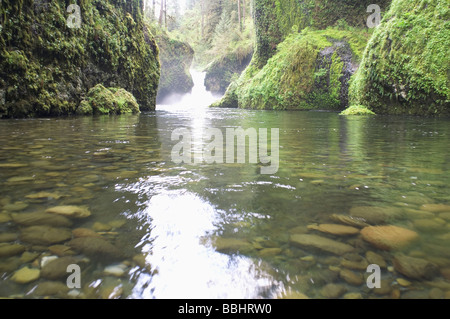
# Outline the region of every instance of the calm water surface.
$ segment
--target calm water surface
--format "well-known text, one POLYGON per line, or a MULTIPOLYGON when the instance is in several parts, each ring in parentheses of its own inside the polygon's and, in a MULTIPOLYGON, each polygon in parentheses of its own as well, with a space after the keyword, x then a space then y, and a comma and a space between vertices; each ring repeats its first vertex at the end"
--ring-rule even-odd
MULTIPOLYGON (((85 259, 82 271, 82 288, 70 293, 81 298, 273 298, 301 293, 311 298, 325 298, 327 284, 334 283, 344 290, 336 296, 355 296, 364 298, 443 297, 450 289, 450 281, 445 278, 450 268, 450 211, 428 212, 423 204, 450 204, 449 180, 450 176, 450 120, 401 117, 342 117, 335 113, 319 112, 282 112, 216 109, 209 109, 194 94, 177 105, 159 107, 157 111, 134 116, 0 121, 0 215, 0 234, 17 234, 18 239, 5 240, 4 246, 19 242, 23 228, 6 216, 43 211, 50 207, 64 205, 87 206, 92 214, 89 218, 75 220, 72 228, 91 228, 128 253, 128 257, 113 262, 85 259), (188 128, 194 136, 201 136, 206 128, 280 128, 280 168, 274 175, 260 175, 260 164, 174 164, 170 155, 175 142, 171 140, 172 131, 181 127, 188 128), (307 226, 333 223, 332 214, 348 216, 351 211, 366 206, 375 206, 394 213, 376 224, 393 224, 416 231, 420 239, 400 253, 434 262, 442 272, 427 280, 417 280, 405 277, 392 268, 394 252, 383 251, 361 239, 360 235, 343 236, 321 233, 307 226), (365 265, 367 251, 378 253, 386 263, 387 268, 382 268, 383 292, 368 289, 365 282, 350 284, 339 275, 342 269, 350 269, 359 277, 367 273, 354 264, 365 265), (355 251, 344 255, 337 255, 312 248, 294 246, 290 240, 291 234, 314 234, 351 245, 355 251), (104 274, 105 267, 118 264, 126 271, 121 277, 104 274), (29 196, 43 191, 54 194, 44 198, 29 196), (145 265, 136 262, 136 255, 145 258, 145 265)), ((15 271, 25 266, 38 269, 41 257, 55 255, 45 246, 22 243, 35 258, 25 261, 22 254, 0 258, 0 297, 43 298, 34 294, 36 287, 47 280, 43 277, 23 285, 10 279, 15 271)), ((203 143, 195 141, 194 149, 201 149, 203 143)))

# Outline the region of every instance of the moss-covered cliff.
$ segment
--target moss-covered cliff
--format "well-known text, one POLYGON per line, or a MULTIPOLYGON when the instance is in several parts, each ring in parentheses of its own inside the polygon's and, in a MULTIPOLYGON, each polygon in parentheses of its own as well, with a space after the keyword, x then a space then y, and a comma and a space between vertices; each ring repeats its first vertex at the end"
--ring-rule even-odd
POLYGON ((360 67, 352 82, 350 98, 354 104, 361 104, 378 114, 450 115, 450 9, 448 0, 410 0, 406 1, 394 0, 389 10, 382 21, 381 25, 377 28, 369 42, 360 67))
POLYGON ((178 40, 172 37, 164 30, 155 25, 152 25, 151 29, 155 35, 156 41, 160 50, 161 75, 158 90, 157 101, 160 102, 164 100, 164 98, 172 94, 184 94, 190 92, 194 85, 190 70, 194 57, 194 50, 188 43, 178 40))
POLYGON ((258 109, 318 109, 316 108, 339 110, 344 109, 348 104, 348 93, 349 79, 355 70, 368 36, 363 32, 354 32, 328 28, 330 29, 314 31, 306 29, 299 33, 294 33, 278 46, 276 53, 260 70, 253 65, 248 68, 243 76, 229 88, 226 97, 218 103, 220 107, 236 107, 258 109))
MULTIPOLYGON (((269 109, 311 109, 318 108, 339 110, 348 106, 348 90, 350 78, 355 72, 370 34, 365 26, 368 14, 367 8, 371 1, 344 0, 339 2, 324 0, 320 1, 276 0, 254 0, 254 17, 256 33, 256 50, 250 65, 238 80, 230 85, 223 99, 212 106, 269 109)), ((380 1, 380 5, 387 6, 388 1, 380 1)))
POLYGON ((155 105, 160 69, 158 58, 158 49, 151 33, 144 28, 142 13, 142 0, 123 1, 119 0, 102 1, 98 0, 85 0, 77 1, 81 15, 81 28, 69 28, 67 22, 72 12, 67 12, 68 6, 76 1, 57 1, 43 0, 39 1, 23 0, 19 1, 3 0, 0 9, 1 22, 0 43, 0 117, 11 117, 54 116, 72 114, 76 114, 81 102, 91 88, 99 84, 109 87, 122 88, 132 93, 139 104, 141 110, 153 110, 155 105))

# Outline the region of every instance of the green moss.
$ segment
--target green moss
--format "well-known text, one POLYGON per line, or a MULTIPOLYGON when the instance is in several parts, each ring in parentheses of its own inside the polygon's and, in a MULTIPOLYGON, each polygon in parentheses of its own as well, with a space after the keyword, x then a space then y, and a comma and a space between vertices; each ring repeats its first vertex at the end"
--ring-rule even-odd
POLYGON ((360 105, 353 105, 348 108, 340 113, 340 115, 346 115, 344 116, 351 115, 374 115, 376 114, 364 106, 360 105))
POLYGON ((394 0, 390 9, 383 19, 381 24, 375 31, 367 46, 360 68, 352 80, 350 91, 350 97, 353 103, 367 105, 378 114, 446 115, 450 114, 450 86, 449 72, 450 58, 448 53, 450 49, 450 11, 447 0, 416 0, 404 1, 394 0))
POLYGON ((68 115, 77 113, 83 96, 97 83, 103 83, 107 86, 121 87, 131 92, 136 98, 142 110, 151 110, 155 108, 160 69, 158 57, 159 52, 151 33, 145 28, 142 17, 142 0, 122 1, 113 0, 107 1, 92 0, 74 1, 38 1, 24 0, 20 1, 2 0, 0 11, 2 29, 0 33, 0 91, 4 92, 4 101, 0 106, 0 117, 23 117, 68 115), (72 3, 79 3, 82 15, 81 29, 72 29, 67 26, 67 6, 72 3))
POLYGON ((82 101, 77 111, 77 114, 82 115, 103 115, 139 113, 139 107, 133 95, 127 91, 121 88, 105 88, 102 84, 98 84, 89 91, 85 100, 82 101))
MULTIPOLYGON (((213 106, 236 105, 242 108, 263 109, 322 109, 342 109, 346 106, 347 96, 346 88, 349 77, 343 63, 352 64, 362 54, 359 50, 355 55, 350 48, 349 42, 360 43, 369 36, 364 32, 354 32, 329 28, 325 30, 316 31, 306 28, 300 33, 293 33, 277 46, 277 53, 267 61, 266 65, 259 69, 255 57, 251 64, 237 81, 228 89, 222 102, 218 102, 213 106)), ((354 47, 355 51, 360 47, 354 47)))

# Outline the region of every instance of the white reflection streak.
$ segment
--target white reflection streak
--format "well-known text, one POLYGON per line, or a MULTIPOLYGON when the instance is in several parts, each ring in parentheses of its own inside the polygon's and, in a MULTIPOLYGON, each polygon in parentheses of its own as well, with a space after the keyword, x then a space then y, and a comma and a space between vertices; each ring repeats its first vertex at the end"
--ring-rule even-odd
POLYGON ((143 292, 134 291, 142 298, 173 299, 205 299, 218 298, 222 299, 235 298, 258 298, 258 292, 272 286, 274 282, 271 276, 259 269, 252 259, 242 256, 231 256, 219 253, 200 243, 202 237, 214 230, 214 220, 216 213, 212 206, 198 197, 191 194, 183 194, 171 192, 155 196, 150 200, 145 213, 149 215, 154 226, 151 233, 150 244, 143 248, 149 251, 147 261, 158 272, 151 278, 142 275, 135 289, 146 287, 143 292))

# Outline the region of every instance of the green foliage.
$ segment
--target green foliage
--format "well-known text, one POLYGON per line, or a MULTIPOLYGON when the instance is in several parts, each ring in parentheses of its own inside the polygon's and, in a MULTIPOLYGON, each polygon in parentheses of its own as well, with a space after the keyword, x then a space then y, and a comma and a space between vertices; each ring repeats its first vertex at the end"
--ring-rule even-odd
POLYGON ((353 105, 348 108, 340 113, 340 115, 346 115, 344 116, 351 115, 375 115, 375 113, 364 106, 360 105, 353 105))
POLYGON ((450 9, 448 5, 448 0, 417 0, 403 1, 395 0, 379 26, 375 31, 369 42, 360 67, 353 79, 350 91, 350 96, 353 103, 366 105, 372 110, 379 114, 408 114, 423 115, 450 114, 450 86, 449 72, 450 58, 448 53, 450 49, 450 9))

